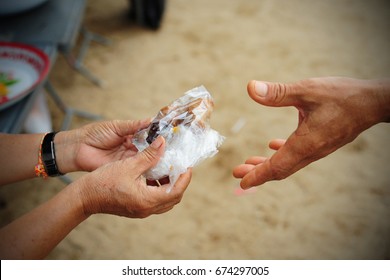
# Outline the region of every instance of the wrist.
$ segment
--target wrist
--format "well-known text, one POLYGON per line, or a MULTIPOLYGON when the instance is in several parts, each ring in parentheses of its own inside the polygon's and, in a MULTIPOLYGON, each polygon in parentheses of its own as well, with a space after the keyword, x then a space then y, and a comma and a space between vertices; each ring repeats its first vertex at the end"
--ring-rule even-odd
POLYGON ((87 218, 94 214, 101 213, 99 200, 99 192, 96 190, 100 188, 99 187, 94 180, 94 176, 90 175, 94 173, 88 173, 77 180, 73 183, 78 191, 78 196, 80 200, 82 207, 83 215, 87 218))
POLYGON ((77 145, 77 136, 73 135, 73 131, 61 131, 56 134, 54 141, 55 145, 56 160, 59 171, 64 174, 71 172, 78 171, 76 163, 77 145))
POLYGON ((377 79, 375 80, 366 80, 361 88, 362 98, 362 109, 363 107, 367 108, 363 116, 365 120, 370 121, 371 125, 374 125, 381 122, 390 122, 390 79, 377 79))
POLYGON ((375 82, 376 94, 377 98, 376 98, 378 105, 379 118, 379 122, 390 122, 390 79, 384 79, 380 80, 373 81, 375 82))
POLYGON ((83 193, 82 191, 84 187, 84 183, 81 177, 80 179, 73 182, 66 188, 60 193, 64 192, 68 194, 68 204, 72 206, 71 207, 73 210, 73 218, 78 221, 77 224, 88 218, 91 215, 86 213, 85 208, 85 202, 86 198, 83 193))

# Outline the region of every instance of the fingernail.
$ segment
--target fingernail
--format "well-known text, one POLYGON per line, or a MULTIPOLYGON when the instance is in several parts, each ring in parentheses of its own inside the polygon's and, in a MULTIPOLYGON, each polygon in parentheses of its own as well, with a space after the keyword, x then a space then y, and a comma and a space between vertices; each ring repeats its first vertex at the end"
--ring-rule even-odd
POLYGON ((164 142, 163 138, 162 136, 158 136, 151 144, 150 146, 155 149, 157 149, 161 147, 164 142))
POLYGON ((265 97, 266 96, 268 92, 268 88, 267 84, 264 84, 266 83, 256 81, 255 84, 255 88, 254 86, 255 92, 256 94, 261 97, 265 97))

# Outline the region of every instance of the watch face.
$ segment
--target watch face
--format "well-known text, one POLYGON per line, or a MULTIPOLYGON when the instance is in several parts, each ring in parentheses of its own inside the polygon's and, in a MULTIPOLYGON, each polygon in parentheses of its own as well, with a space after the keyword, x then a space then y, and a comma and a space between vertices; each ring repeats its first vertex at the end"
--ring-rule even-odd
POLYGON ((43 140, 42 145, 41 153, 42 157, 42 161, 47 175, 52 177, 54 176, 58 176, 63 175, 58 169, 55 156, 55 149, 54 140, 55 134, 56 133, 52 132, 47 134, 46 135, 43 140))

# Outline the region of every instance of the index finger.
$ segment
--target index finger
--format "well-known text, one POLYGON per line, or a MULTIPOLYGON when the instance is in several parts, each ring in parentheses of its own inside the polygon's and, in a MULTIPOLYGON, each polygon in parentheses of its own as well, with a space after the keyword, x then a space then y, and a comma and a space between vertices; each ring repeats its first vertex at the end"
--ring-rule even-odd
POLYGON ((148 119, 140 120, 120 120, 114 121, 114 124, 116 129, 119 136, 126 136, 134 134, 138 131, 145 128, 150 124, 151 120, 149 117, 148 119))
MULTIPOLYGON (((306 146, 304 139, 300 139, 294 134, 292 134, 283 146, 268 159, 254 168, 244 176, 240 184, 243 189, 247 189, 254 186, 258 186, 272 180, 281 180, 291 175, 311 162, 309 155, 310 155, 309 151, 305 148, 306 146)), ((300 138, 307 137, 305 136, 300 136, 300 138)))
POLYGON ((154 189, 152 191, 162 198, 167 202, 172 201, 172 197, 180 200, 183 194, 189 185, 192 175, 192 168, 189 168, 185 173, 181 174, 173 186, 168 183, 162 184, 165 180, 167 178, 163 178, 163 180, 159 180, 154 183, 154 182, 147 180, 147 184, 154 189))
POLYGON ((189 168, 186 173, 181 174, 172 189, 171 192, 173 195, 179 195, 181 196, 185 191, 189 185, 190 182, 192 177, 192 168, 189 168))

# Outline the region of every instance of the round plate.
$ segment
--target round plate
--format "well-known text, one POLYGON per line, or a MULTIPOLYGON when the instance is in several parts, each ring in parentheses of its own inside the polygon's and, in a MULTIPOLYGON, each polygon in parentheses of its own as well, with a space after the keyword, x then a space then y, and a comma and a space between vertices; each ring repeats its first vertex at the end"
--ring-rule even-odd
POLYGON ((28 94, 45 79, 48 73, 50 62, 48 56, 42 51, 32 46, 19 43, 0 42, 0 110, 1 110, 15 103, 28 94))
POLYGON ((0 0, 0 15, 7 15, 19 13, 27 11, 40 5, 47 1, 48 0, 22 0, 14 1, 4 0, 0 0))

